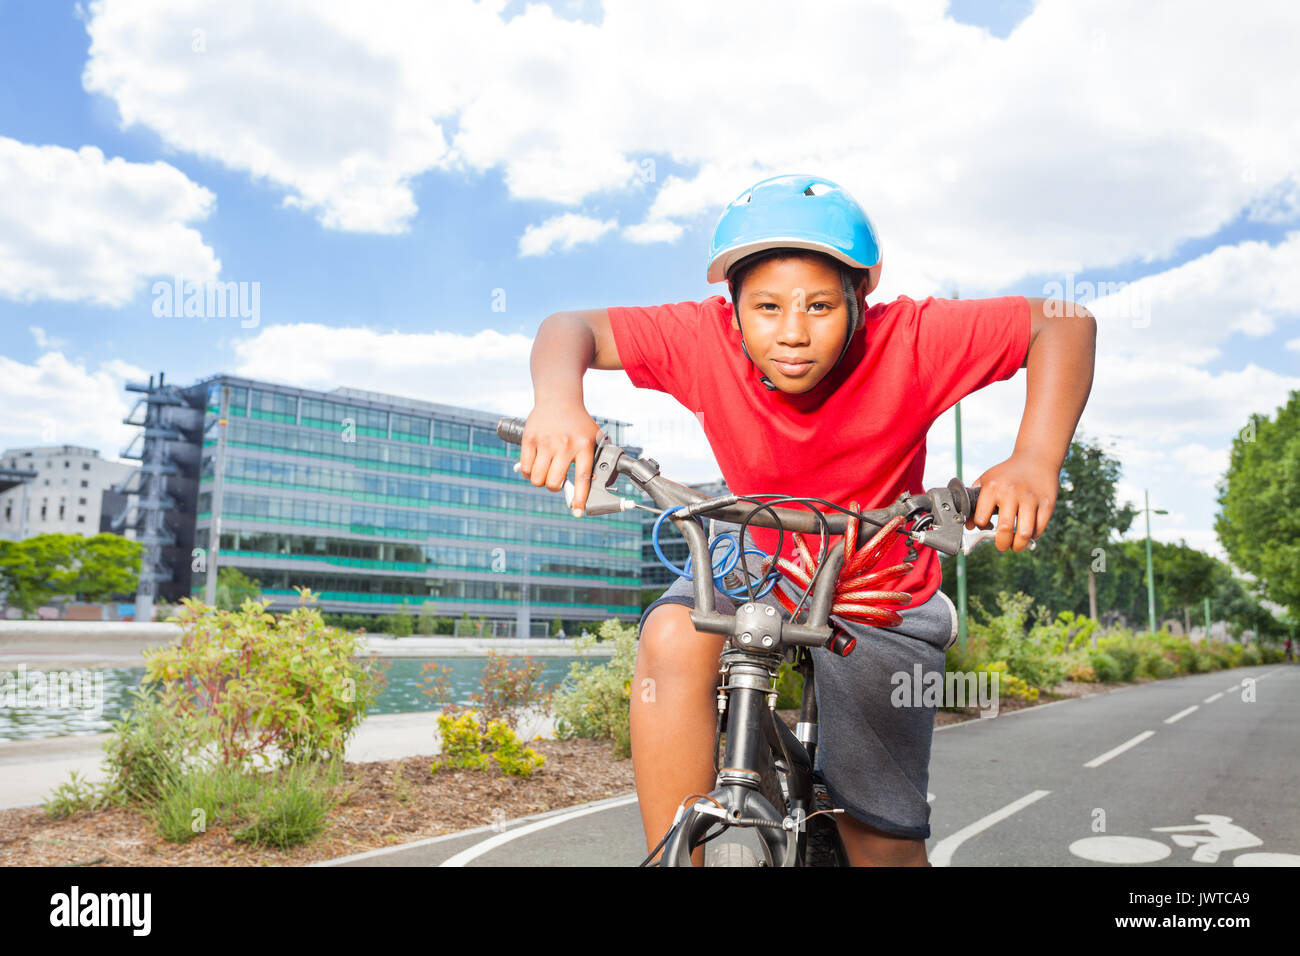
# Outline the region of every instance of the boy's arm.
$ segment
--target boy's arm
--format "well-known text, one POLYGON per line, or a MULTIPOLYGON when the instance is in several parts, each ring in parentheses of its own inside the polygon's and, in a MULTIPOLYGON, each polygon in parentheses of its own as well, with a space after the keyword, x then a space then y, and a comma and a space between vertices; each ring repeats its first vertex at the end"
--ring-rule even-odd
POLYGON ((527 419, 521 444, 520 471, 532 484, 560 492, 571 464, 575 464, 573 513, 578 516, 585 507, 592 474, 595 445, 601 430, 585 408, 582 384, 587 368, 622 369, 605 309, 553 314, 541 322, 529 360, 534 389, 534 408, 527 419))
POLYGON ((1095 354, 1096 320, 1085 307, 1072 303, 1054 309, 1052 317, 1044 314, 1042 298, 1030 298, 1031 324, 1030 341, 1023 367, 1027 369, 1027 403, 1012 456, 986 471, 972 484, 983 489, 968 527, 989 527, 994 506, 1000 515, 995 545, 999 550, 1021 551, 1046 528, 1057 498, 1060 471, 1092 386, 1095 354))

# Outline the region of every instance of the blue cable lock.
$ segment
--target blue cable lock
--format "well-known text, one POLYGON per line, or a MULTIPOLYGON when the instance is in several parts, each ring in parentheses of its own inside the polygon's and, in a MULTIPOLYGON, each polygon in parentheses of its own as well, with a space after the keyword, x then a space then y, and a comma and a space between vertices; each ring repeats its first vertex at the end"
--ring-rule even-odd
MULTIPOLYGON (((712 575, 716 588, 730 598, 748 598, 748 592, 745 588, 729 589, 722 583, 739 562, 740 545, 733 532, 725 532, 713 540, 709 546, 712 575), (720 559, 722 567, 719 567, 719 560, 714 552, 720 542, 727 542, 731 547, 720 559)), ((664 554, 659 542, 659 534, 663 521, 683 506, 674 506, 659 514, 652 530, 652 545, 660 562, 677 575, 693 581, 691 570, 691 559, 688 555, 684 568, 674 565, 664 554)), ((755 599, 760 599, 768 594, 779 580, 780 573, 774 566, 765 578, 767 585, 755 595, 755 599)), ((765 559, 770 556, 758 549, 745 549, 745 555, 753 554, 765 559)))

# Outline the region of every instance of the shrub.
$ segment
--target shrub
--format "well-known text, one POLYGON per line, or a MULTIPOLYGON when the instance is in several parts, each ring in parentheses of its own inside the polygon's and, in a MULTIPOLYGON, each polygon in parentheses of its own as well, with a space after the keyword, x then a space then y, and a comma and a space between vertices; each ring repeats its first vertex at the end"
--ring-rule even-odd
POLYGON ((110 778, 105 794, 116 804, 150 805, 156 801, 183 776, 187 764, 214 736, 210 725, 205 725, 201 714, 176 712, 158 695, 157 685, 147 684, 131 691, 134 702, 112 726, 110 735, 104 743, 105 765, 110 778))
POLYGON ((1089 657, 1091 666, 1100 682, 1113 683, 1121 681, 1121 668, 1116 659, 1107 652, 1102 650, 1094 650, 1089 657))
POLYGON ((318 610, 305 605, 316 598, 307 589, 299 589, 303 605, 277 618, 266 612, 265 604, 248 601, 236 612, 221 611, 186 598, 181 611, 170 620, 180 624, 184 632, 177 643, 146 654, 146 682, 159 684, 169 719, 199 720, 212 729, 222 763, 239 765, 259 759, 270 765, 272 748, 287 762, 340 755, 377 693, 383 677, 373 663, 353 660, 363 638, 325 625, 318 610))
POLYGON ((986 665, 981 669, 989 674, 998 673, 998 696, 1005 694, 1013 698, 1025 700, 1031 702, 1037 699, 1039 692, 1037 688, 1030 686, 1027 682, 1008 671, 1008 665, 1003 661, 996 661, 986 665))
POLYGON ((1066 678, 1071 681, 1080 682, 1094 682, 1098 681, 1098 676, 1092 665, 1084 660, 1074 660, 1067 671, 1066 678))
POLYGON ((414 630, 414 621, 412 616, 408 610, 404 606, 403 610, 390 616, 391 632, 396 637, 404 637, 411 636, 414 630))
POLYGON ((213 823, 242 819, 246 815, 244 806, 256 798, 262 786, 257 776, 237 768, 218 764, 179 776, 163 791, 150 810, 159 836, 175 843, 186 843, 213 823))
POLYGON ((248 808, 253 819, 248 826, 231 834, 235 840, 259 846, 271 846, 283 849, 309 841, 323 831, 328 813, 339 801, 338 787, 341 777, 341 756, 323 762, 297 763, 278 773, 263 786, 259 795, 248 808))
POLYGON ((1140 653, 1137 676, 1158 679, 1174 676, 1176 672, 1176 666, 1158 649, 1146 649, 1140 653))
MULTIPOLYGON (((637 645, 637 626, 610 619, 602 623, 595 638, 574 638, 574 646, 581 654, 597 641, 613 641, 616 649, 607 664, 596 664, 589 661, 575 661, 554 697, 557 737, 610 738, 613 742, 613 753, 619 760, 630 756, 629 713, 637 645)), ((638 693, 653 695, 653 686, 638 688, 638 693)))
POLYGON ((1258 646, 1252 644, 1242 648, 1240 659, 1241 666, 1254 666, 1260 664, 1262 659, 1258 646))
POLYGON ((778 670, 777 687, 778 697, 776 706, 780 709, 792 709, 801 707, 803 690, 805 682, 802 674, 798 672, 788 660, 783 660, 778 670))
POLYGON ((445 760, 431 763, 431 772, 436 772, 443 766, 466 769, 487 769, 488 759, 482 749, 478 716, 472 712, 464 712, 453 716, 440 712, 437 719, 445 760))
POLYGON ((536 769, 543 765, 545 758, 532 749, 523 746, 512 729, 504 721, 493 721, 488 724, 486 740, 493 747, 491 756, 503 774, 527 777, 536 769))
POLYGON ((485 770, 494 762, 505 775, 528 776, 545 763, 545 758, 532 749, 523 746, 512 729, 504 721, 496 720, 487 723, 486 732, 480 732, 479 717, 475 712, 466 712, 454 717, 440 713, 437 719, 442 739, 442 747, 447 759, 432 762, 430 766, 431 773, 436 773, 444 767, 485 770))
POLYGON ((83 810, 96 810, 106 806, 111 800, 106 786, 87 780, 76 770, 70 772, 70 779, 58 785, 42 803, 43 811, 48 818, 61 819, 83 810))

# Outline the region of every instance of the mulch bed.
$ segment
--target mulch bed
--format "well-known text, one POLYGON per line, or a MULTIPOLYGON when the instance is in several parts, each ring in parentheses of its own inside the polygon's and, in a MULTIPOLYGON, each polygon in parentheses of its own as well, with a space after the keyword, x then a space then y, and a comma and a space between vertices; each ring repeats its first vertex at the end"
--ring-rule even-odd
POLYGON ((446 769, 430 774, 433 755, 344 765, 343 786, 353 788, 350 797, 330 812, 324 832, 309 844, 286 850, 252 847, 236 841, 226 829, 216 824, 186 844, 174 844, 159 838, 147 816, 137 810, 122 808, 80 812, 62 820, 49 820, 39 807, 0 810, 0 865, 211 866, 300 865, 476 827, 633 792, 632 760, 614 760, 609 741, 578 740, 535 740, 529 745, 548 759, 530 778, 507 777, 495 768, 489 771, 446 769), (402 780, 393 780, 400 766, 402 780))
MULTIPOLYGON (((235 841, 227 829, 215 824, 186 844, 173 844, 158 836, 145 813, 125 808, 81 812, 61 820, 47 819, 40 807, 0 810, 0 866, 207 866, 300 865, 344 856, 630 793, 636 790, 631 759, 615 760, 608 740, 535 740, 529 745, 548 759, 530 778, 507 777, 499 771, 441 770, 435 775, 428 771, 434 755, 344 765, 343 788, 351 794, 328 814, 325 831, 310 844, 286 850, 254 847, 235 841)), ((1095 693, 1126 685, 1065 683, 1041 694, 1037 703, 1095 693)), ((976 708, 936 713, 936 727, 978 718, 976 708)), ((998 702, 1001 714, 1036 705, 1006 698, 998 702)), ((799 715, 795 710, 777 712, 792 729, 799 715)))

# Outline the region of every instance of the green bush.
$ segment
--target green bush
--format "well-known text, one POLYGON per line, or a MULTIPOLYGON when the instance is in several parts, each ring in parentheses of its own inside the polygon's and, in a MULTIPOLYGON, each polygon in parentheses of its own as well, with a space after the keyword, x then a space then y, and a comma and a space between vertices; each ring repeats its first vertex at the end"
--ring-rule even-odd
POLYGON ((252 823, 231 835, 235 840, 258 846, 270 846, 283 849, 310 841, 323 831, 328 813, 340 800, 338 789, 342 774, 341 757, 322 762, 298 763, 273 774, 274 780, 266 781, 257 797, 247 808, 252 817, 252 823))
POLYGON ((134 701, 111 727, 110 735, 103 745, 104 763, 109 775, 106 795, 116 804, 151 805, 182 778, 189 760, 199 756, 200 750, 215 738, 210 724, 206 724, 202 715, 194 712, 178 713, 160 697, 158 685, 148 683, 131 691, 134 701))
POLYGON ((245 806, 256 799, 262 788, 257 777, 236 767, 217 764, 181 775, 165 789, 150 809, 158 835, 174 843, 185 843, 214 823, 241 819, 246 815, 245 806))
POLYGON ((487 769, 489 759, 482 749, 479 721, 475 713, 467 711, 454 715, 440 713, 436 718, 440 733, 442 749, 446 759, 431 763, 431 772, 436 772, 443 766, 464 769, 487 769))
POLYGON ((489 721, 485 732, 480 731, 479 716, 474 712, 468 711, 454 716, 440 713, 437 717, 445 760, 431 762, 430 771, 435 774, 444 767, 486 770, 493 761, 504 774, 526 777, 545 763, 545 758, 521 743, 514 732, 503 720, 489 721))
POLYGON ((1244 647, 1241 652, 1240 661, 1240 666, 1254 666, 1259 665, 1262 661, 1262 656, 1257 645, 1252 644, 1244 647))
POLYGON ((111 801, 108 789, 105 785, 89 781, 75 770, 70 773, 70 779, 58 785, 42 803, 44 814, 51 819, 63 819, 79 811, 100 809, 108 805, 111 801))
POLYGON ((1121 666, 1113 656, 1104 650, 1093 650, 1089 656, 1089 661, 1099 681, 1105 683, 1121 682, 1121 666))
MULTIPOLYGON (((574 638, 574 648, 582 654, 596 641, 613 641, 616 648, 608 663, 598 664, 584 660, 571 663, 570 671, 554 695, 555 724, 557 737, 607 738, 613 740, 613 753, 619 760, 630 756, 629 713, 637 646, 637 626, 612 619, 604 621, 593 638, 574 638)), ((654 694, 653 685, 636 689, 641 694, 654 694)))
POLYGON ((391 624, 391 634, 396 637, 407 637, 412 635, 414 631, 414 620, 409 610, 405 609, 390 616, 391 624))
POLYGON ((801 707, 803 690, 805 682, 803 675, 798 672, 788 660, 783 660, 778 671, 777 685, 778 697, 776 705, 778 709, 795 709, 801 707))
POLYGON ((239 765, 258 760, 270 765, 273 747, 283 761, 314 760, 341 754, 376 695, 383 676, 374 662, 355 659, 363 638, 325 625, 318 610, 305 605, 316 598, 307 589, 299 589, 303 605, 277 618, 267 612, 263 603, 247 602, 236 612, 221 611, 186 598, 181 611, 170 620, 181 625, 183 636, 173 644, 146 654, 145 682, 159 685, 168 720, 202 721, 212 731, 222 763, 239 765))
POLYGON ((1176 675, 1176 667, 1159 649, 1147 649, 1140 652, 1139 662, 1136 676, 1157 679, 1167 678, 1176 675))

